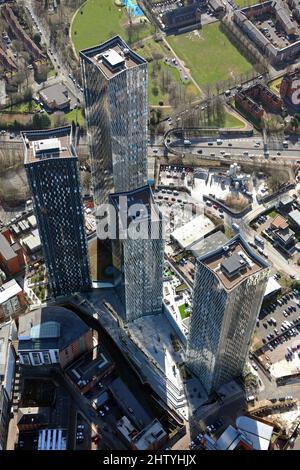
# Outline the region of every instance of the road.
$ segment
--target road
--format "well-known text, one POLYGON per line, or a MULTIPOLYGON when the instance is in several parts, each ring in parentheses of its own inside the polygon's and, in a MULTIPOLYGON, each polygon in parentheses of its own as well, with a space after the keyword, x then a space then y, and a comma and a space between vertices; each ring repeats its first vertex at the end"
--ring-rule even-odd
POLYGON ((83 99, 83 94, 76 84, 74 84, 73 80, 69 77, 69 73, 73 71, 67 68, 66 64, 57 52, 51 49, 50 36, 48 28, 45 25, 35 14, 32 0, 28 0, 26 7, 28 10, 32 18, 37 24, 41 32, 42 42, 46 44, 49 57, 57 73, 56 81, 64 81, 67 85, 70 90, 77 98, 81 103, 83 99))
POLYGON ((189 138, 190 145, 184 145, 183 139, 168 136, 169 141, 168 143, 169 149, 184 154, 195 155, 200 157, 216 157, 221 159, 232 158, 242 158, 243 162, 252 161, 261 161, 271 160, 275 163, 281 164, 294 163, 300 160, 300 140, 288 140, 288 148, 284 148, 281 143, 280 150, 270 148, 264 149, 264 144, 261 137, 231 137, 219 139, 223 142, 218 144, 215 137, 189 138), (266 150, 270 153, 266 159, 266 150))

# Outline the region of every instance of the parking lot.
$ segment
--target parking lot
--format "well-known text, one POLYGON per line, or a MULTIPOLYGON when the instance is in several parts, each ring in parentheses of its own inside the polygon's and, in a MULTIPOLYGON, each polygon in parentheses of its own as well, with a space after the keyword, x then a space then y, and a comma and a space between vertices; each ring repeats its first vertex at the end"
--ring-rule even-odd
MULTIPOLYGON (((256 23, 256 27, 268 38, 273 45, 279 49, 281 49, 289 45, 294 42, 285 32, 280 26, 275 26, 273 20, 270 18, 268 18, 264 21, 259 21, 256 23)), ((296 22, 294 22, 294 23, 296 27, 296 22)))
POLYGON ((277 362, 281 361, 285 361, 285 365, 292 370, 298 367, 298 360, 300 356, 300 339, 299 335, 300 327, 300 298, 299 291, 294 290, 292 293, 286 294, 273 303, 261 310, 255 334, 260 350, 258 351, 263 363, 268 369, 277 362))

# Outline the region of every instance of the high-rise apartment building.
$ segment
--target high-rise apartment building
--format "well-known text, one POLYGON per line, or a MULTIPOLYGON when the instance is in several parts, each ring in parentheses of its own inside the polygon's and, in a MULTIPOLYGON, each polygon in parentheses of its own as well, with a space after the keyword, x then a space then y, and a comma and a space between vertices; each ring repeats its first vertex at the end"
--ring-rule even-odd
POLYGON ((124 305, 126 313, 126 321, 132 321, 143 316, 162 312, 163 276, 164 255, 163 218, 153 198, 152 191, 148 185, 133 191, 113 194, 109 198, 115 210, 116 218, 116 236, 112 243, 113 263, 115 270, 115 279, 116 289, 124 305))
POLYGON ((100 45, 81 51, 80 55, 85 101, 85 106, 91 157, 92 183, 96 205, 108 203, 109 193, 128 191, 144 186, 147 182, 147 119, 148 113, 147 90, 147 62, 131 50, 121 38, 117 36, 100 45))
POLYGON ((187 347, 187 362, 190 368, 200 380, 208 393, 216 390, 223 384, 240 375, 243 370, 249 349, 251 338, 261 306, 269 274, 268 263, 252 251, 241 235, 237 235, 225 245, 198 258, 195 277, 193 305, 190 321, 190 328, 187 347))
POLYGON ((29 186, 32 193, 35 213, 47 269, 50 288, 54 296, 65 295, 75 292, 85 290, 91 287, 86 236, 82 202, 80 188, 80 182, 76 152, 72 140, 71 126, 56 129, 24 132, 23 137, 25 157, 25 165, 29 186))

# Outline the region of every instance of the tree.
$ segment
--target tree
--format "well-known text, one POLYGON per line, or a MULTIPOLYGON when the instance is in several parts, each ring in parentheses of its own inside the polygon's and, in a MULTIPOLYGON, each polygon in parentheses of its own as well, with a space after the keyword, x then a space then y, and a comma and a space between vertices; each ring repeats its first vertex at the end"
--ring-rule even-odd
POLYGON ((152 92, 154 96, 158 96, 159 90, 157 86, 155 84, 152 88, 152 92))
POLYGON ((35 33, 33 37, 33 40, 36 45, 39 46, 41 42, 41 35, 39 33, 35 33))
POLYGON ((37 68, 35 70, 35 80, 39 83, 41 83, 47 81, 48 69, 47 65, 43 64, 44 65, 41 65, 37 68))
POLYGON ((51 121, 47 114, 43 113, 44 114, 35 114, 32 121, 32 124, 35 129, 42 129, 49 128, 51 124, 51 121))

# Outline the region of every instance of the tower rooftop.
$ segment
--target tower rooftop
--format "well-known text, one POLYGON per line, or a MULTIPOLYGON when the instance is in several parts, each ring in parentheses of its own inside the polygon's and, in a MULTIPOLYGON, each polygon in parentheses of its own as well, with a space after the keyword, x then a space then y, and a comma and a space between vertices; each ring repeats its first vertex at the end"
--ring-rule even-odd
POLYGON ((31 163, 51 158, 68 157, 72 157, 76 156, 75 150, 72 144, 71 137, 71 126, 67 126, 65 127, 57 128, 53 129, 23 132, 22 135, 25 151, 25 156, 24 163, 31 163))
POLYGON ((89 59, 94 63, 107 79, 111 79, 122 71, 127 70, 146 63, 145 59, 144 59, 130 49, 124 41, 118 36, 116 36, 111 39, 97 46, 86 49, 81 51, 80 54, 82 58, 89 59))
POLYGON ((225 290, 230 291, 248 277, 268 267, 267 262, 253 251, 241 236, 242 235, 238 235, 221 247, 217 249, 199 257, 198 261, 211 270, 223 286, 225 290))

